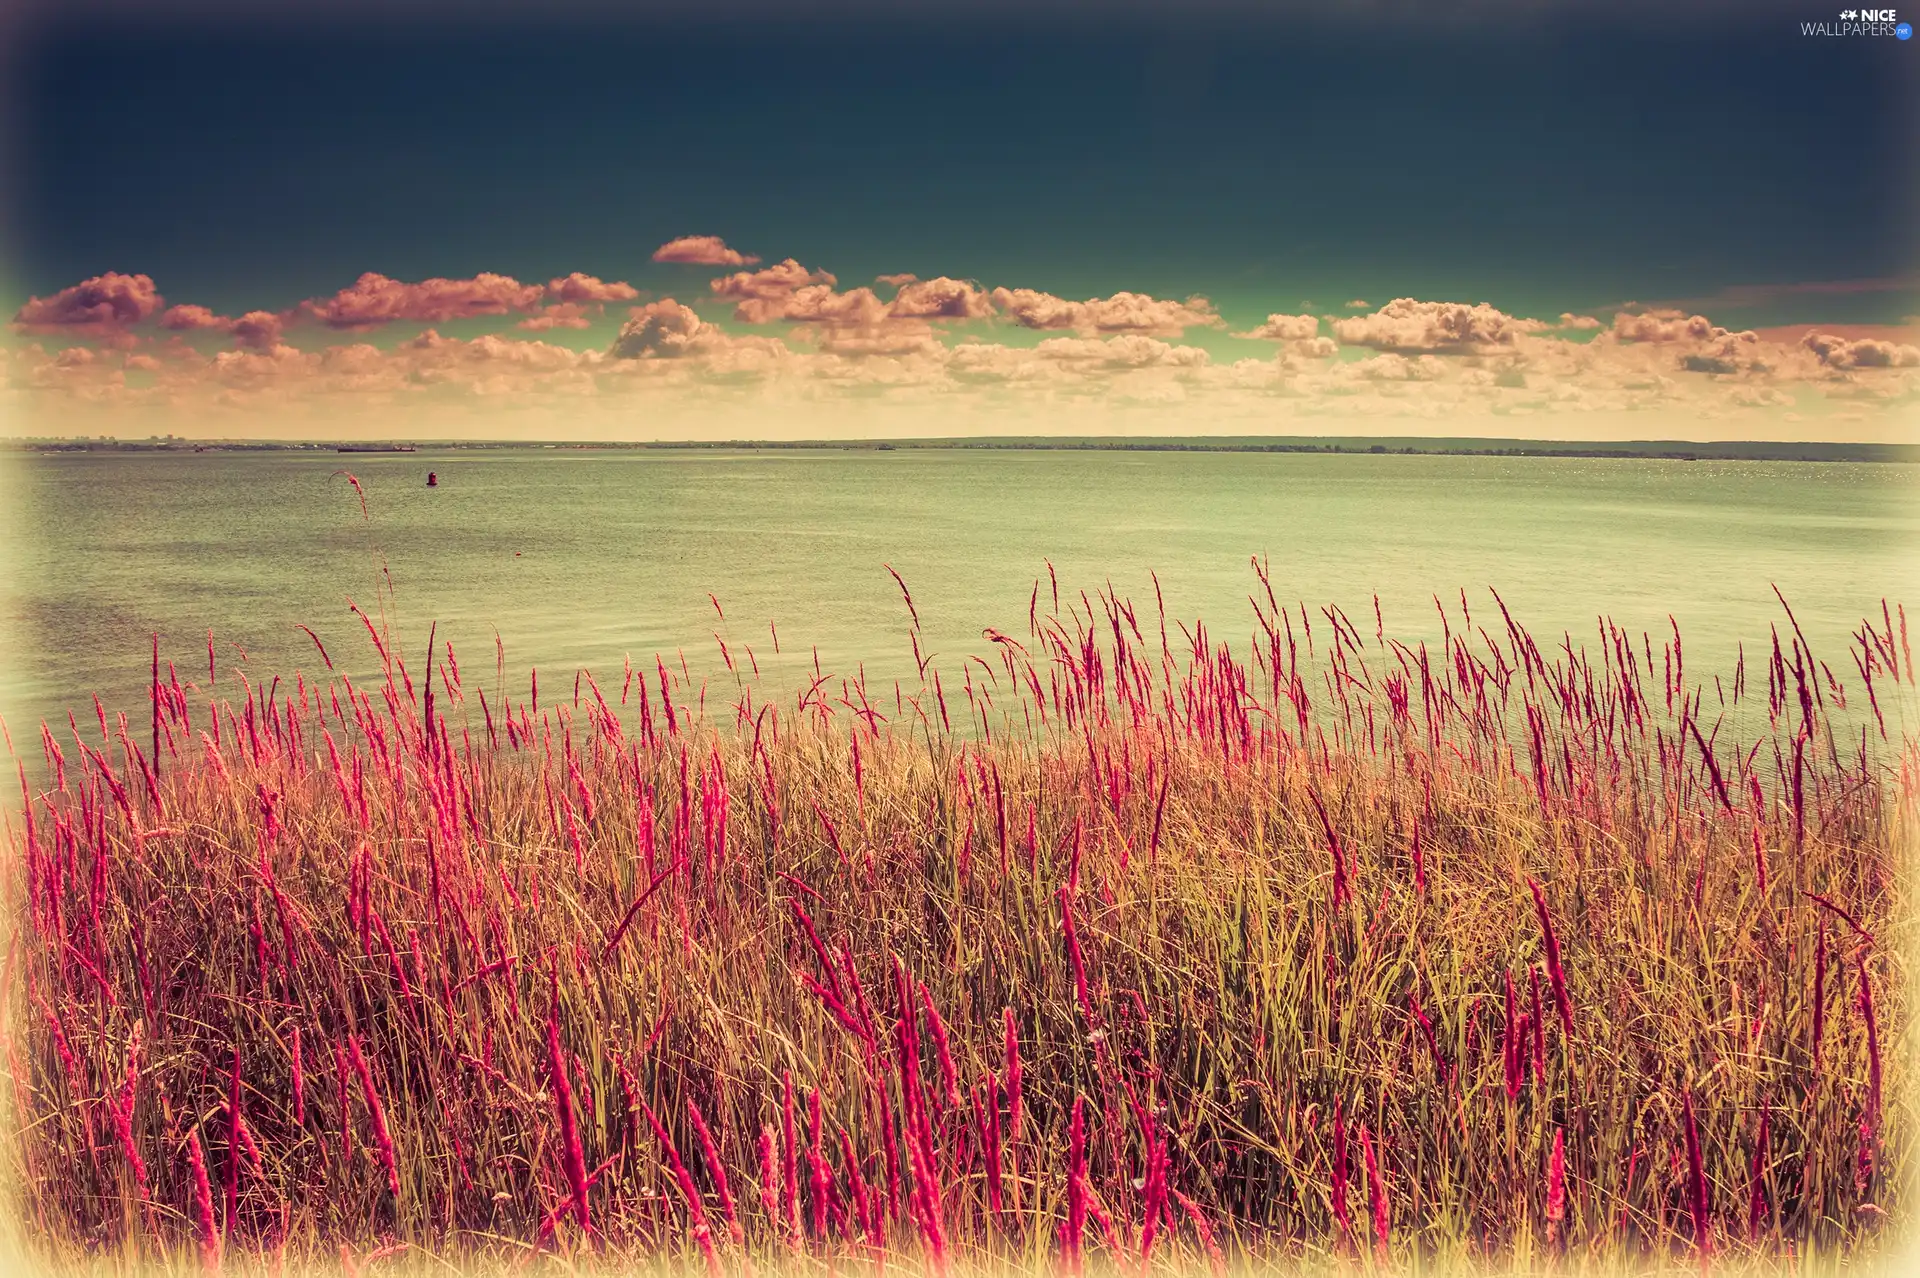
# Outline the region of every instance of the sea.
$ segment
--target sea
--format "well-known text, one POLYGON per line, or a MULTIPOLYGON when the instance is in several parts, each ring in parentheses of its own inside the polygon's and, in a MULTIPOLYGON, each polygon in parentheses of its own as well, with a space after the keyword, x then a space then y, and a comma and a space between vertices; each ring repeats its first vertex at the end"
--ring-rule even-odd
POLYGON ((95 717, 94 700, 143 722, 155 639, 163 667, 205 697, 211 642, 215 692, 324 674, 320 646, 337 670, 366 679, 378 662, 358 606, 418 668, 430 634, 442 661, 449 643, 466 681, 521 700, 537 675, 548 696, 568 695, 583 668, 609 689, 663 663, 730 702, 744 683, 788 703, 818 677, 861 674, 876 698, 898 680, 917 687, 922 658, 952 682, 964 679, 968 655, 991 655, 988 628, 1025 640, 1033 614, 1102 608, 1101 594, 1127 599, 1149 636, 1164 620, 1176 652, 1196 629, 1246 655, 1263 564, 1277 599, 1324 636, 1328 608, 1342 611, 1361 634, 1433 641, 1446 624, 1495 627, 1498 596, 1544 647, 1595 647, 1602 616, 1659 642, 1680 628, 1690 676, 1726 675, 1788 628, 1783 596, 1817 654, 1850 679, 1849 632, 1920 601, 1920 466, 1909 464, 1367 454, 914 449, 534 449, 345 454, 322 450, 0 453, 0 713, 25 754, 40 722, 95 717))

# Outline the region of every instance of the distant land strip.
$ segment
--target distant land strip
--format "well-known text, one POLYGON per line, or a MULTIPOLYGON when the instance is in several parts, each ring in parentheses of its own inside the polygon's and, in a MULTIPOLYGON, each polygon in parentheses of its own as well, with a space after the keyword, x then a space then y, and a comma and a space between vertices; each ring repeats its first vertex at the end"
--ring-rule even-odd
POLYGON ((1491 438, 1252 436, 1142 437, 1112 436, 1001 436, 847 440, 581 441, 339 441, 194 440, 171 436, 132 440, 97 438, 11 438, 0 442, 6 450, 36 452, 156 452, 315 451, 348 453, 559 450, 582 451, 1047 451, 1192 452, 1543 457, 1832 462, 1920 462, 1920 444, 1843 442, 1693 441, 1676 440, 1564 441, 1491 438))

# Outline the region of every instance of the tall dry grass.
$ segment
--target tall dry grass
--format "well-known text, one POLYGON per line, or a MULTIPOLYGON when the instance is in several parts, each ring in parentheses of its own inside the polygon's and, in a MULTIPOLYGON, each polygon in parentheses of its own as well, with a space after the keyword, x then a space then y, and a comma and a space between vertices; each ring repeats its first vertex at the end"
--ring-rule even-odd
POLYGON ((213 665, 188 677, 155 655, 152 714, 48 730, 9 845, 5 984, 15 1206, 37 1256, 98 1255, 242 1268, 425 1253, 488 1265, 548 1251, 583 1265, 1137 1269, 1284 1263, 1567 1267, 1874 1254, 1905 1229, 1910 1151, 1907 855, 1915 818, 1914 672, 1902 614, 1864 619, 1844 679, 1813 653, 1787 613, 1766 659, 1697 680, 1677 633, 1539 644, 1499 606, 1444 608, 1441 642, 1402 644, 1333 610, 1285 609, 1259 590, 1254 641, 1234 648, 1107 595, 1066 600, 1039 582, 1026 635, 987 634, 998 660, 920 666, 923 685, 885 690, 828 677, 775 700, 747 652, 722 651, 733 679, 705 688, 661 661, 603 689, 587 674, 517 699, 483 687, 446 646, 405 655, 369 620, 382 675, 368 687, 327 670, 257 688, 213 665))

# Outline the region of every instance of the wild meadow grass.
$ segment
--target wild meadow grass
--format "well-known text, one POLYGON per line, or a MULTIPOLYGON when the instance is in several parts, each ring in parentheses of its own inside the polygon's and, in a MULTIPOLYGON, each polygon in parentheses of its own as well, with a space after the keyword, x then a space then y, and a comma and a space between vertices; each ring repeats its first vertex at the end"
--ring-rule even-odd
POLYGON ((995 660, 928 661, 902 584, 919 681, 880 690, 850 677, 770 690, 750 649, 720 651, 729 675, 706 685, 663 661, 511 693, 440 645, 403 653, 387 625, 366 617, 378 678, 347 679, 316 637, 315 670, 267 684, 154 659, 151 706, 43 732, 6 853, 7 1170, 23 1255, 73 1274, 223 1267, 232 1273, 673 1272, 1361 1272, 1855 1271, 1886 1262, 1906 1233, 1914 1124, 1908 1082, 1910 856, 1920 755, 1905 614, 1870 616, 1830 667, 1784 609, 1772 642, 1701 678, 1673 633, 1535 640, 1496 599, 1444 607, 1439 642, 1396 643, 1379 618, 1279 606, 1259 575, 1251 644, 1037 582, 1026 634, 986 633, 995 660))

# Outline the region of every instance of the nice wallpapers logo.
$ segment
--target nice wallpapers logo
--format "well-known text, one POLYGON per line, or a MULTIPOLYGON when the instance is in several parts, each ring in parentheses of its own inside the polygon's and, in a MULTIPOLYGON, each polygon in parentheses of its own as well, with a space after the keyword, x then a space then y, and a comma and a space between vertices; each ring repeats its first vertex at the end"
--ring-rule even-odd
POLYGON ((1898 20, 1896 9, 1847 9, 1840 11, 1837 22, 1801 22, 1803 36, 1891 36, 1905 42, 1912 37, 1911 23, 1898 20))

